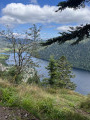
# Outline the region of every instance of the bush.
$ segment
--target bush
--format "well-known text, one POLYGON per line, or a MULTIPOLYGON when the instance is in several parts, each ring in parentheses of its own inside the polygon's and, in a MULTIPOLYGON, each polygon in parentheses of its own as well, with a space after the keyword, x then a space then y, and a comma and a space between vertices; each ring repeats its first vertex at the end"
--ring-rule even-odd
POLYGON ((10 106, 18 106, 20 102, 19 103, 19 98, 16 94, 16 91, 12 88, 3 88, 5 89, 1 88, 0 89, 0 100, 1 100, 3 104, 10 106))
POLYGON ((4 76, 3 75, 3 71, 0 71, 0 77, 4 76))
POLYGON ((53 100, 49 98, 45 99, 43 99, 43 100, 39 102, 39 106, 41 111, 43 112, 41 113, 48 113, 48 114, 52 113, 53 109, 53 100))
POLYGON ((38 84, 39 86, 40 82, 40 79, 36 71, 34 75, 34 76, 29 78, 27 82, 28 84, 35 83, 33 84, 38 84))
POLYGON ((10 82, 17 84, 21 83, 22 81, 23 76, 22 73, 18 73, 18 69, 14 66, 15 67, 10 68, 8 72, 10 82))
POLYGON ((89 94, 86 100, 82 102, 80 107, 88 111, 89 113, 90 111, 90 96, 89 94))
POLYGON ((16 84, 20 84, 22 81, 23 76, 22 73, 19 73, 18 75, 18 71, 16 67, 14 66, 12 67, 10 67, 7 71, 3 71, 3 73, 1 70, 0 75, 0 76, 2 79, 6 79, 11 83, 16 84))

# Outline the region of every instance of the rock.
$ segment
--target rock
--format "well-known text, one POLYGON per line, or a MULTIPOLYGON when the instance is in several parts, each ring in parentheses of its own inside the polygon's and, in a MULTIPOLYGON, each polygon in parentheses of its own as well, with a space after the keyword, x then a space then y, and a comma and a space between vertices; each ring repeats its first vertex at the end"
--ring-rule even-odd
POLYGON ((7 108, 3 107, 4 110, 7 110, 5 109, 7 108))
POLYGON ((27 82, 29 78, 32 78, 35 74, 35 69, 33 68, 24 68, 25 74, 24 72, 23 78, 23 82, 27 82))
POLYGON ((5 71, 6 69, 0 62, 0 71, 5 71))
POLYGON ((7 117, 9 116, 5 116, 5 119, 9 118, 7 117))
POLYGON ((27 117, 29 115, 27 113, 23 116, 27 117))

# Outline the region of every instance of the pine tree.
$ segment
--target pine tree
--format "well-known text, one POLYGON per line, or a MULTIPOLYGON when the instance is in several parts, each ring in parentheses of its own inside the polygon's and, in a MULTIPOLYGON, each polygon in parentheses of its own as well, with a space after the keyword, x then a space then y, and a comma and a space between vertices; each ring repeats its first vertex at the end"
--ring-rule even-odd
POLYGON ((49 70, 49 74, 50 78, 48 80, 48 84, 52 86, 55 84, 55 80, 57 77, 57 65, 56 61, 53 56, 50 56, 50 59, 48 67, 45 68, 48 70, 49 70))
POLYGON ((71 83, 71 78, 72 78, 76 77, 72 74, 72 67, 70 63, 68 61, 65 56, 63 56, 56 62, 58 63, 57 66, 58 71, 57 72, 57 82, 56 83, 58 87, 70 89, 75 89, 76 86, 75 85, 72 81, 71 83))
MULTIPOLYGON (((71 29, 66 32, 62 32, 61 31, 60 36, 52 38, 51 40, 51 38, 46 41, 47 42, 41 43, 43 47, 44 46, 50 45, 56 42, 58 42, 60 44, 64 43, 69 40, 69 41, 73 39, 75 41, 71 44, 73 45, 77 44, 81 41, 85 39, 83 38, 89 38, 90 36, 90 23, 89 23, 82 25, 82 22, 80 26, 72 27, 69 28, 71 29)), ((88 5, 89 7, 90 0, 64 0, 63 2, 63 0, 59 2, 58 6, 58 10, 55 12, 61 11, 67 8, 80 9, 78 8, 85 7, 85 5, 88 5)))
POLYGON ((72 68, 70 64, 66 58, 67 57, 63 56, 58 60, 56 61, 52 55, 50 58, 50 59, 48 67, 45 68, 50 72, 48 72, 50 77, 51 78, 47 78, 43 80, 43 84, 46 85, 51 85, 49 86, 54 87, 57 88, 55 87, 70 89, 74 90, 76 86, 72 81, 71 83, 71 78, 72 78, 76 77, 72 74, 72 68))

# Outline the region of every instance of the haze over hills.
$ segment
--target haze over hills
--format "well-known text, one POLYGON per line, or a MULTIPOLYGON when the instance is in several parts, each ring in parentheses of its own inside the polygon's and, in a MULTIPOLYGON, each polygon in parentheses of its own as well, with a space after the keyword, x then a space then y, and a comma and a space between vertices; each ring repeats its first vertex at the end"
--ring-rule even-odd
POLYGON ((8 42, 6 41, 4 37, 0 36, 0 48, 3 48, 8 47, 8 42))
MULTIPOLYGON (((55 59, 59 59, 62 55, 66 56, 69 61, 73 66, 73 67, 82 69, 87 70, 89 70, 90 72, 90 51, 89 53, 90 49, 90 41, 89 39, 85 39, 87 40, 84 40, 80 43, 76 45, 72 46, 71 44, 70 46, 71 42, 68 42, 60 45, 57 43, 51 45, 47 47, 39 47, 39 54, 40 58, 47 60, 49 60, 51 54, 52 55, 53 55, 55 59)), ((5 38, 0 36, 0 52, 5 52, 5 51, 7 52, 11 50, 10 47, 10 43, 6 40, 5 39, 5 38)), ((23 38, 22 40, 24 40, 23 38)))
POLYGON ((39 52, 40 56, 40 58, 47 60, 49 60, 51 54, 52 55, 53 55, 55 59, 59 59, 62 55, 66 56, 69 61, 73 66, 73 67, 82 69, 89 70, 90 72, 90 42, 88 38, 87 40, 85 40, 82 42, 76 45, 72 46, 71 47, 70 42, 68 42, 64 44, 59 45, 58 43, 52 44, 51 46, 45 47, 46 48, 40 50, 39 52))

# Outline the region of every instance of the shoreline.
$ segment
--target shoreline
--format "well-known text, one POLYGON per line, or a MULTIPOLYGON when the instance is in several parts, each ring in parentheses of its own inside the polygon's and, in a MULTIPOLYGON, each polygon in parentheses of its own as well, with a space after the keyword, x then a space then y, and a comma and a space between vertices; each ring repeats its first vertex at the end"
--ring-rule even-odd
MULTIPOLYGON (((0 55, 7 55, 8 57, 7 59, 3 59, 6 61, 9 57, 10 56, 9 54, 13 52, 3 52, 5 53, 0 52, 0 55)), ((74 69, 84 71, 90 72, 90 70, 85 69, 76 67, 72 67, 72 69, 74 69)), ((35 57, 36 58, 44 61, 49 62, 49 60, 43 59, 45 58, 35 57)), ((32 57, 34 57, 33 55, 32 57)))
MULTIPOLYGON (((82 68, 72 67, 72 69, 74 69, 84 71, 90 72, 90 70, 87 70, 82 68)), ((44 61, 48 62, 50 61, 42 58, 38 58, 36 59, 40 59, 44 61)), ((34 57, 34 56, 33 55, 33 57, 34 57)), ((36 58, 36 57, 35 56, 35 58, 36 58)))

